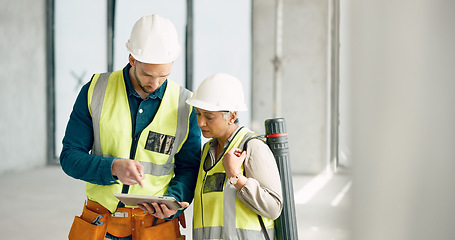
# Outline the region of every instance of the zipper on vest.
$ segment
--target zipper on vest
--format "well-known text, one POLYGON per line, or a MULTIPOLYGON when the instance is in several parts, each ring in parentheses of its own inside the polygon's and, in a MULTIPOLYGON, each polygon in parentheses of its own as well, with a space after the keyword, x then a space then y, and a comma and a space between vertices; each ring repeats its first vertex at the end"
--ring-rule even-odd
MULTIPOLYGON (((138 142, 140 135, 139 133, 137 136, 133 137, 130 152, 130 159, 134 160, 136 155, 138 142)), ((128 193, 129 189, 129 185, 123 185, 122 192, 123 193, 128 193)))
MULTIPOLYGON (((138 141, 140 136, 140 135, 133 137, 130 152, 130 159, 134 160, 136 154, 138 141)), ((129 185, 125 185, 125 183, 122 188, 122 193, 127 194, 129 191, 129 185)), ((118 203, 118 207, 125 207, 125 206, 121 201, 118 203)))
POLYGON ((140 135, 139 133, 138 136, 133 137, 130 151, 130 159, 133 159, 134 160, 136 154, 138 142, 140 135))
MULTIPOLYGON (((205 230, 204 215, 203 211, 204 213, 203 200, 203 187, 202 188, 200 192, 200 196, 201 200, 200 202, 201 208, 201 215, 202 225, 203 235, 205 230)), ((202 182, 202 186, 203 186, 205 186, 206 179, 208 172, 205 172, 205 174, 202 182)))

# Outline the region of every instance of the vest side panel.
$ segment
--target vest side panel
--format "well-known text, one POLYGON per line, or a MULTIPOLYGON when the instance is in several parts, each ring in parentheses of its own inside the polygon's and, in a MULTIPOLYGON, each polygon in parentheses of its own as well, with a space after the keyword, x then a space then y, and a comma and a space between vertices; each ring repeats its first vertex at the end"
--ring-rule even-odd
POLYGON ((101 148, 103 155, 110 155, 115 157, 128 159, 130 154, 132 139, 132 128, 131 113, 123 77, 123 71, 116 71, 110 75, 103 103, 100 121, 100 132, 101 148))
MULTIPOLYGON (((231 187, 226 178, 223 192, 209 192, 204 193, 204 185, 208 176, 217 173, 225 173, 221 159, 214 167, 207 172, 203 170, 204 161, 201 162, 195 194, 193 220, 193 232, 198 236, 218 238, 221 239, 229 237, 231 231, 235 231, 237 235, 247 237, 244 239, 252 239, 258 236, 262 238, 261 227, 256 213, 251 210, 241 201, 235 197, 235 204, 224 203, 229 197, 225 196, 225 191, 228 192, 226 188, 231 187), (225 209, 226 206, 232 206, 236 209, 225 209), (235 226, 226 226, 230 224, 235 226)), ((226 152, 233 147, 238 147, 244 144, 248 137, 247 134, 252 132, 244 127, 237 135, 230 144, 226 152)), ((273 228, 275 224, 273 220, 262 217, 266 228, 273 228)), ((204 160, 208 153, 209 146, 204 147, 202 158, 204 160)), ((232 191, 227 194, 233 194, 232 191)))
MULTIPOLYGON (((198 229, 203 227, 202 211, 204 210, 202 204, 202 187, 206 174, 206 173, 203 169, 204 161, 201 161, 198 174, 197 181, 195 189, 194 197, 193 214, 193 229, 198 229)), ((208 153, 209 146, 211 140, 205 144, 202 151, 201 158, 201 159, 205 159, 208 153)))
POLYGON ((96 85, 98 78, 99 80, 100 74, 94 74, 92 78, 91 83, 88 90, 87 99, 88 107, 90 114, 92 114, 91 109, 91 104, 94 88, 95 84, 96 85))
MULTIPOLYGON (((100 129, 99 132, 102 155, 107 155, 122 158, 129 158, 129 154, 131 146, 132 137, 132 127, 130 111, 122 72, 121 70, 112 73, 109 77, 106 87, 104 99, 102 104, 100 120, 98 124, 100 129)), ((119 200, 111 194, 115 192, 120 194, 123 184, 114 184, 105 186, 88 183, 86 185, 86 194, 88 199, 100 203, 110 211, 114 212, 118 204, 119 200)), ((96 74, 92 80, 89 90, 89 108, 91 108, 93 94, 93 90, 99 78, 100 74, 96 74)))

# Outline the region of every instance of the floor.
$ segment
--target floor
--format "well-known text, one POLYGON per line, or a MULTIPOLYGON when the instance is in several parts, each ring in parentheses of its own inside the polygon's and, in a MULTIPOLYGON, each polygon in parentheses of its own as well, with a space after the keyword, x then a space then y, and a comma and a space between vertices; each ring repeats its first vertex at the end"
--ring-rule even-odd
MULTIPOLYGON (((0 203, 0 231, 3 239, 36 239, 57 240, 66 239, 75 215, 80 215, 85 198, 85 183, 81 181, 70 178, 62 172, 59 166, 50 166, 19 173, 0 175, 0 190, 1 194, 0 203)), ((336 174, 324 173, 317 175, 297 175, 293 176, 295 207, 299 239, 312 240, 346 240, 350 239, 349 225, 351 181, 348 171, 342 170, 336 174)), ((187 228, 182 231, 191 240, 191 214, 192 210, 191 206, 186 212, 187 228)))

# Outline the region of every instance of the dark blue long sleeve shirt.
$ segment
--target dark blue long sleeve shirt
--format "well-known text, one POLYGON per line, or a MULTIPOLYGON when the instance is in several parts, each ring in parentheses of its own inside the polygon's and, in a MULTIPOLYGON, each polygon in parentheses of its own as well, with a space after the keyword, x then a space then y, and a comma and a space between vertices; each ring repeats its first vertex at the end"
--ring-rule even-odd
MULTIPOLYGON (((88 107, 87 98, 90 81, 83 86, 76 100, 66 128, 60 160, 61 166, 65 173, 74 178, 100 185, 118 184, 117 180, 112 174, 112 165, 115 158, 90 155, 89 153, 93 145, 93 128, 92 119, 88 107)), ((180 150, 175 156, 175 163, 174 176, 169 185, 166 196, 173 196, 179 201, 191 202, 194 196, 194 192, 200 161, 201 133, 197 123, 195 109, 193 109, 190 117, 188 138, 180 150)), ((123 74, 131 112, 131 116, 134 136, 138 136, 142 131, 153 119, 159 107, 167 85, 167 79, 162 86, 152 93, 146 99, 142 99, 133 87, 128 73, 131 66, 132 65, 128 64, 123 70, 123 74)))

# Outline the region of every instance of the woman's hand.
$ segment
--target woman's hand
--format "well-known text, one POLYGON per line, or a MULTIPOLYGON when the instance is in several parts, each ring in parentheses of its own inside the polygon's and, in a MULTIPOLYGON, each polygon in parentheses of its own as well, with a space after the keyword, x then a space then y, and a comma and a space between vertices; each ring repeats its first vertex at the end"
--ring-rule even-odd
MULTIPOLYGON (((145 203, 144 201, 143 205, 138 205, 138 207, 152 215, 156 217, 161 219, 168 218, 174 215, 178 210, 174 210, 170 209, 164 204, 152 203, 153 204, 145 203)), ((181 206, 185 208, 189 207, 189 202, 180 202, 181 206)))
POLYGON ((226 173, 228 177, 233 177, 240 173, 241 173, 240 170, 243 163, 246 157, 246 151, 244 151, 238 148, 231 148, 225 155, 222 161, 226 173))

